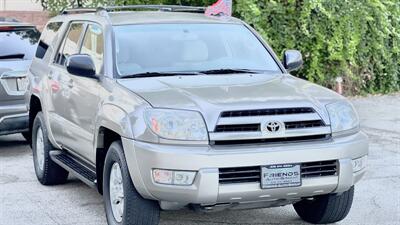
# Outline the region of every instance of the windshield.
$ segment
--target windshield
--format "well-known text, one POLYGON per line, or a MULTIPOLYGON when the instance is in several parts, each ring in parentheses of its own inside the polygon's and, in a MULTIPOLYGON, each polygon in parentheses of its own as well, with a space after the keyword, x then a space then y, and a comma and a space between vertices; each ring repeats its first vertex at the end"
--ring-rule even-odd
POLYGON ((149 72, 196 72, 212 70, 233 69, 254 70, 275 73, 281 73, 280 68, 266 49, 253 33, 243 25, 231 24, 147 24, 145 25, 123 25, 114 27, 115 36, 117 69, 121 77, 125 76, 149 72))
POLYGON ((0 59, 22 59, 31 60, 35 53, 40 34, 36 29, 28 28, 23 28, 25 29, 0 30, 0 59))

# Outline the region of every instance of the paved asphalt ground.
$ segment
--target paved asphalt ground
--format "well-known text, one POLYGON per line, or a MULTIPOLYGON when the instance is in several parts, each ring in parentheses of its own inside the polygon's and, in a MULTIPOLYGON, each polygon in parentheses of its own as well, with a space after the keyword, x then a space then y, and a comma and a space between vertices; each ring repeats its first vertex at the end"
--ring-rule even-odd
MULTIPOLYGON (((68 184, 51 187, 42 186, 37 182, 34 172, 31 151, 20 135, 0 136, 0 225, 106 225, 102 197, 95 190, 88 187, 78 180, 72 177, 68 184)), ((348 217, 339 224, 366 225, 372 224, 387 225, 400 225, 400 94, 395 95, 352 99, 360 114, 363 129, 369 136, 371 140, 369 162, 369 171, 362 181, 356 186, 355 198, 352 209, 348 217)), ((258 224, 304 224, 298 217, 291 206, 277 208, 241 211, 228 211, 209 214, 197 214, 186 210, 175 212, 161 212, 161 225, 185 225, 258 224)))

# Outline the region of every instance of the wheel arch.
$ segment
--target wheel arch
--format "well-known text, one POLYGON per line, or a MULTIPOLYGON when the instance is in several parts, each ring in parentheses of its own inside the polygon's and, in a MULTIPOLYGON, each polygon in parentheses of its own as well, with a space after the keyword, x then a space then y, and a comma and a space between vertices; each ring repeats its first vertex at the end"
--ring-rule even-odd
POLYGON ((100 109, 96 121, 96 125, 94 145, 95 155, 94 159, 95 161, 96 168, 97 186, 99 193, 103 194, 103 189, 102 185, 103 181, 103 175, 104 163, 107 152, 109 147, 114 141, 121 140, 121 138, 130 135, 129 131, 121 125, 123 120, 127 117, 127 113, 119 107, 112 104, 104 104, 100 109))
POLYGON ((109 103, 103 105, 98 115, 96 126, 97 127, 96 132, 97 136, 95 138, 96 164, 97 184, 99 193, 103 193, 102 189, 104 165, 106 155, 111 144, 115 141, 121 141, 121 142, 127 162, 131 178, 134 185, 138 191, 143 196, 151 196, 145 189, 144 184, 140 177, 140 173, 135 160, 128 160, 128 156, 134 155, 134 150, 131 142, 134 138, 134 133, 132 127, 131 120, 128 113, 120 107, 109 103))
POLYGON ((96 168, 97 186, 99 193, 103 194, 103 185, 102 187, 103 179, 103 174, 105 158, 108 150, 112 143, 116 141, 121 141, 122 137, 120 133, 115 131, 114 129, 104 126, 100 126, 97 133, 96 144, 96 159, 95 157, 96 163, 96 168))
MULTIPOLYGON (((29 103, 29 132, 28 130, 30 137, 32 134, 32 130, 34 121, 36 116, 38 112, 42 111, 42 104, 40 99, 36 95, 32 95, 30 98, 29 103)), ((32 145, 31 141, 30 144, 31 145, 32 145)))

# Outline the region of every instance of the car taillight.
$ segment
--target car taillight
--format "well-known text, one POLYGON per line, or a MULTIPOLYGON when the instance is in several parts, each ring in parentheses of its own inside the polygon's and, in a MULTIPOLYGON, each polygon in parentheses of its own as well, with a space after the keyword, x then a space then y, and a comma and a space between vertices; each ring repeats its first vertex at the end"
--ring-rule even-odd
POLYGON ((0 31, 11 31, 15 29, 15 27, 0 27, 0 31))
POLYGON ((28 26, 0 26, 0 32, 7 31, 14 31, 25 30, 34 29, 34 27, 28 26))

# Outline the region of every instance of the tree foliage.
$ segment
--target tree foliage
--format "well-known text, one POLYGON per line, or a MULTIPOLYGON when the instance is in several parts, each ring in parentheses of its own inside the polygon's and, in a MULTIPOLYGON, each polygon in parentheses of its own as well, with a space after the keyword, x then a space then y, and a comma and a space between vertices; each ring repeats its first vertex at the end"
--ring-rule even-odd
MULTIPOLYGON (((354 94, 363 93, 386 93, 400 90, 400 1, 396 0, 234 0, 234 14, 256 28, 281 57, 284 49, 297 49, 302 51, 305 63, 304 68, 295 74, 298 76, 329 87, 333 86, 336 78, 340 76, 344 79, 345 89, 348 93, 354 94)), ((81 0, 79 2, 85 6, 136 4, 175 4, 204 6, 212 4, 215 0, 81 0)), ((78 5, 77 0, 42 0, 51 11, 56 11, 71 4, 78 5)))

